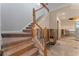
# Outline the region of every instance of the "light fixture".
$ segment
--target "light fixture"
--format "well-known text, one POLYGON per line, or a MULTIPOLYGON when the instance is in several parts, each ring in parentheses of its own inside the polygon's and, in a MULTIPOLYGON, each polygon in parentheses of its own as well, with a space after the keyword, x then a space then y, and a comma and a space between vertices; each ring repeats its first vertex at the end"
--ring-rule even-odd
POLYGON ((79 21, 79 16, 75 16, 70 18, 68 19, 74 21, 79 21))
POLYGON ((69 18, 69 20, 74 20, 74 18, 69 18))

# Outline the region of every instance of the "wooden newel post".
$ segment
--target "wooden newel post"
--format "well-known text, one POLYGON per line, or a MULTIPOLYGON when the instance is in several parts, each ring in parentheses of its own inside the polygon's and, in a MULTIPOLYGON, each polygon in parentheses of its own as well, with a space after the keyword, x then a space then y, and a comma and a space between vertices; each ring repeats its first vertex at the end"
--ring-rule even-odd
POLYGON ((45 46, 44 51, 44 56, 47 56, 47 48, 45 46))
POLYGON ((47 56, 47 50, 46 41, 48 38, 47 28, 45 26, 44 31, 44 56, 47 56))
POLYGON ((34 39, 35 35, 35 29, 34 31, 35 23, 35 17, 36 19, 35 13, 35 9, 33 8, 32 14, 33 12, 32 16, 33 18, 32 29, 32 36, 34 39))
POLYGON ((33 8, 33 23, 35 24, 36 19, 35 8, 33 8))

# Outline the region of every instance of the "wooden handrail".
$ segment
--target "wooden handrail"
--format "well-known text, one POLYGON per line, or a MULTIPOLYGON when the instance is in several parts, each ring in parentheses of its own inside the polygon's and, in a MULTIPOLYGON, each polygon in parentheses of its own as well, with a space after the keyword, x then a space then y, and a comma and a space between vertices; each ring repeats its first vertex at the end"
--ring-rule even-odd
POLYGON ((36 12, 44 8, 49 12, 49 8, 46 6, 49 4, 39 3, 43 6, 39 8, 34 11, 36 12))
POLYGON ((44 7, 42 7, 40 8, 34 11, 36 11, 36 12, 42 9, 44 7))
POLYGON ((47 4, 41 3, 41 4, 49 13, 49 8, 45 5, 47 4))
POLYGON ((45 6, 49 4, 45 3, 47 4, 41 3, 39 3, 43 6, 41 7, 34 11, 36 11, 36 12, 44 8, 49 12, 49 10, 47 6, 45 6))

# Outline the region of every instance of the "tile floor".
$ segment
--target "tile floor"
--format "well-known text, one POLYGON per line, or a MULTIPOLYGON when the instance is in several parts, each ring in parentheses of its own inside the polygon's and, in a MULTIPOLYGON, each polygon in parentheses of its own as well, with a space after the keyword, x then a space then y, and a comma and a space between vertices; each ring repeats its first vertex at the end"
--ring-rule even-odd
POLYGON ((75 37, 71 37, 67 36, 69 37, 64 37, 57 41, 56 45, 52 46, 51 45, 48 51, 48 55, 51 56, 79 56, 79 41, 76 41, 75 37))

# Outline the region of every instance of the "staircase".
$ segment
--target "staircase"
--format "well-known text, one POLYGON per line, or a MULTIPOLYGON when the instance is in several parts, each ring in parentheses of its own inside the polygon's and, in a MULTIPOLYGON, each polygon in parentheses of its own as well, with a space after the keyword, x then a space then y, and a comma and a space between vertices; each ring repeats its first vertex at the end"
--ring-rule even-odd
MULTIPOLYGON (((36 37, 36 39, 34 38, 38 35, 35 35, 37 30, 36 28, 36 30, 34 29, 36 24, 38 28, 43 32, 44 32, 42 28, 43 27, 39 27, 41 26, 36 23, 36 19, 35 15, 36 17, 36 12, 44 8, 49 12, 49 10, 47 6, 48 4, 41 3, 42 7, 38 9, 35 10, 35 8, 33 8, 33 16, 32 14, 33 18, 32 21, 33 21, 28 27, 27 26, 25 30, 24 28, 22 32, 10 33, 2 33, 2 42, 3 40, 2 45, 3 55, 6 56, 37 56, 41 55, 39 56, 43 55, 47 56, 47 49, 45 41, 45 39, 49 39, 47 38, 48 36, 48 34, 46 34, 47 32, 46 30, 45 33, 42 35, 44 36, 42 40, 43 41, 43 45, 40 41, 39 43, 39 39, 38 41, 36 37), (33 23, 33 27, 32 25, 33 23)), ((46 26, 45 29, 47 30, 46 26)))
POLYGON ((2 48, 4 51, 3 55, 6 56, 35 56, 40 55, 38 50, 35 46, 33 41, 32 40, 32 24, 30 25, 27 27, 25 27, 27 28, 22 31, 24 32, 16 33, 2 33, 2 38, 3 36, 2 40, 3 40, 2 48))

